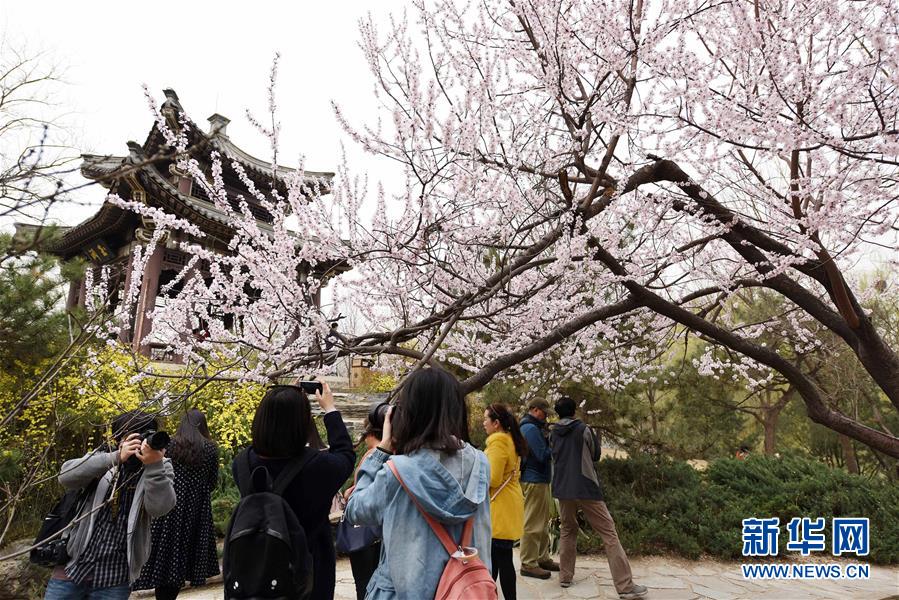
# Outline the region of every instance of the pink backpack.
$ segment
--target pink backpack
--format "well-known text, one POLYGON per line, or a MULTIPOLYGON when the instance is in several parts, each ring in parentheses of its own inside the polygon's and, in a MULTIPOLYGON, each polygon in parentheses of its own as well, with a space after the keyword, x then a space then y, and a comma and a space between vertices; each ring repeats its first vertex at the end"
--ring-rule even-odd
POLYGON ((461 541, 458 545, 453 541, 445 527, 425 511, 407 487, 392 461, 387 461, 387 465, 445 548, 450 557, 446 564, 434 596, 435 600, 496 600, 498 596, 496 585, 485 565, 477 556, 478 550, 470 546, 473 534, 474 515, 464 525, 461 541))

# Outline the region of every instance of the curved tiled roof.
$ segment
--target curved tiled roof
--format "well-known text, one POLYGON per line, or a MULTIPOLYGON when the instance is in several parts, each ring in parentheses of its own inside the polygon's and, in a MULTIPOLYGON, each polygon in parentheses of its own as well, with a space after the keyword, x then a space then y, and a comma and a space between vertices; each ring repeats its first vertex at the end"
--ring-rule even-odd
MULTIPOLYGON (((129 188, 136 182, 148 192, 148 200, 194 223, 209 234, 226 239, 233 235, 227 214, 216 207, 197 185, 195 194, 189 195, 182 193, 166 174, 161 173, 156 162, 170 163, 170 157, 151 162, 152 157, 166 155, 167 146, 158 125, 154 123, 144 143, 129 142, 130 154, 125 156, 82 154, 81 174, 86 178, 96 181, 111 191, 117 191, 122 182, 129 188)), ((227 119, 215 114, 213 132, 206 134, 188 118, 175 91, 165 90, 166 99, 160 109, 170 126, 186 125, 189 146, 195 158, 208 161, 209 153, 213 149, 242 166, 257 188, 263 190, 272 185, 286 196, 286 181, 297 170, 277 165, 273 175, 271 164, 249 154, 234 144, 219 128, 227 124, 227 119)), ((139 219, 135 215, 105 201, 96 214, 72 228, 48 249, 52 252, 68 257, 77 253, 84 245, 134 226, 139 219)), ((238 193, 243 195, 261 228, 271 230, 271 215, 245 190, 233 170, 226 168, 226 175, 230 180, 229 199, 236 209, 238 193)), ((318 180, 321 193, 328 193, 334 173, 306 171, 305 175, 310 184, 318 180)))

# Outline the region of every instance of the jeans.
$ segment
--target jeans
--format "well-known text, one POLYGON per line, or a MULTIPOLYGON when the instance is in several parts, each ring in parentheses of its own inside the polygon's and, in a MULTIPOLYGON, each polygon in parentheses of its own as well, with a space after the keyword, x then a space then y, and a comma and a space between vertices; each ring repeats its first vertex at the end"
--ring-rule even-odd
POLYGON ((97 589, 92 589, 86 584, 76 584, 71 580, 50 579, 45 592, 44 600, 127 600, 130 594, 130 585, 123 585, 97 589))

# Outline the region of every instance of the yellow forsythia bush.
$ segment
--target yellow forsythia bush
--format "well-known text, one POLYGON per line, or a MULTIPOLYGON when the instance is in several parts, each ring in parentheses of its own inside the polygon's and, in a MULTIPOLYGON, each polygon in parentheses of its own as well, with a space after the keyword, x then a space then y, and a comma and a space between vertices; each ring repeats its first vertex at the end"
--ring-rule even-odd
MULTIPOLYGON (((253 383, 212 382, 189 400, 187 408, 197 408, 206 414, 211 436, 221 448, 236 449, 249 444, 252 420, 257 406, 265 391, 264 386, 253 383)), ((172 423, 172 429, 176 428, 178 423, 172 423)), ((180 418, 180 414, 172 416, 180 418)))

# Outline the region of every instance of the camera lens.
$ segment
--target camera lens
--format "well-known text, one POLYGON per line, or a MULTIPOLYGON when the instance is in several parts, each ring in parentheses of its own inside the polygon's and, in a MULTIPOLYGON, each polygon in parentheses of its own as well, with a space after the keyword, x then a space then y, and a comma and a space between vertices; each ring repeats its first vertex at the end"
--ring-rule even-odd
POLYGON ((373 405, 369 413, 368 419, 370 428, 376 430, 382 430, 384 425, 385 416, 390 406, 388 402, 381 402, 373 405))
POLYGON ((146 440, 148 444, 153 450, 160 451, 166 448, 170 441, 170 437, 168 433, 164 431, 147 431, 142 437, 146 440))

